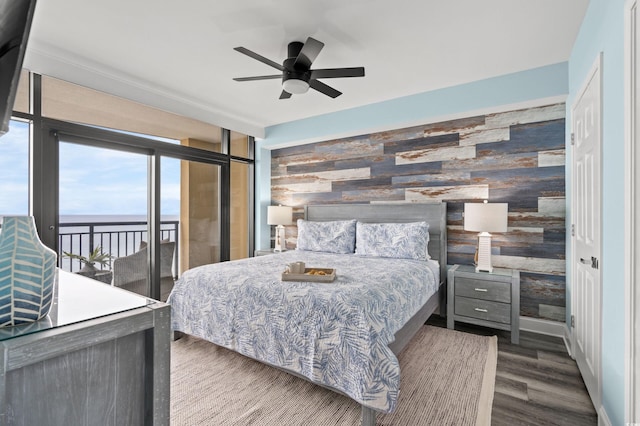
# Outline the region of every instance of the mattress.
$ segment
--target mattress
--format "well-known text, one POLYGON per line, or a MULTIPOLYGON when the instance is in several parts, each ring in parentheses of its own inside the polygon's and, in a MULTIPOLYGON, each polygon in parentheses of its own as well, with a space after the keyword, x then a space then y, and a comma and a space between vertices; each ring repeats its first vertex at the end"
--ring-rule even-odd
POLYGON ((400 381, 400 368, 396 357, 387 345, 394 340, 394 335, 426 302, 439 288, 439 264, 435 261, 366 257, 350 254, 336 254, 293 250, 277 254, 202 266, 186 271, 176 283, 167 301, 172 307, 172 329, 199 337, 265 363, 284 369, 347 395, 364 406, 383 412, 392 412, 396 405, 400 381), (335 268, 337 277, 333 283, 282 281, 281 277, 286 265, 297 261, 305 262, 307 267, 335 268))

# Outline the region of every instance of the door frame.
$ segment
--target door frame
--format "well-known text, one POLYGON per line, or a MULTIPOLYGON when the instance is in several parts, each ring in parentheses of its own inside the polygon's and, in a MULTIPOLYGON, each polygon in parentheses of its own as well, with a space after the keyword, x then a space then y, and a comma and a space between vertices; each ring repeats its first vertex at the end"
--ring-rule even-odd
POLYGON ((636 166, 640 160, 640 135, 637 130, 640 123, 638 119, 638 111, 640 100, 636 94, 639 87, 636 77, 640 67, 638 56, 640 48, 637 44, 638 21, 640 17, 637 0, 627 0, 625 7, 625 56, 624 60, 625 98, 625 202, 624 210, 625 216, 625 369, 625 423, 640 423, 640 410, 637 406, 640 402, 640 372, 637 368, 640 364, 640 310, 640 291, 632 285, 640 281, 640 269, 636 266, 640 261, 640 175, 637 171, 636 166))
MULTIPOLYGON (((571 135, 575 130, 573 127, 573 113, 575 106, 582 96, 596 73, 598 73, 598 80, 600 95, 600 106, 599 116, 600 124, 599 129, 600 133, 599 144, 600 158, 597 166, 600 170, 600 196, 602 201, 602 137, 603 132, 602 119, 602 101, 603 97, 602 88, 602 75, 603 53, 599 52, 594 62, 589 71, 586 75, 580 88, 571 106, 570 112, 571 128, 571 135)), ((597 406, 595 408, 599 416, 602 414, 602 283, 602 237, 599 244, 597 256, 600 261, 600 266, 598 270, 600 285, 599 301, 600 311, 598 339, 598 357, 596 369, 598 388, 598 395, 597 406)), ((576 167, 575 163, 574 146, 572 141, 571 148, 571 217, 572 229, 574 228, 576 221, 577 192, 575 174, 576 167)), ((574 284, 576 275, 575 263, 573 258, 576 254, 575 241, 575 236, 572 232, 571 237, 571 257, 567 260, 570 266, 572 284, 574 284)), ((571 317, 577 305, 577 295, 576 288, 572 286, 571 297, 571 317)), ((571 328, 571 335, 572 357, 575 358, 575 353, 577 349, 576 334, 572 326, 571 328)), ((600 222, 599 231, 601 237, 602 235, 602 203, 600 201, 600 222)))

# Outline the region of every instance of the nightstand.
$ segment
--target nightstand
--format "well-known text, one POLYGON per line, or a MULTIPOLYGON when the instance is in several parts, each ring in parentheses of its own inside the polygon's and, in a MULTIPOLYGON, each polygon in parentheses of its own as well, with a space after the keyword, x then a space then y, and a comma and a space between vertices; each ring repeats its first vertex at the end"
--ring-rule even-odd
POLYGON ((270 249, 263 249, 255 250, 254 255, 255 256, 261 256, 273 254, 279 254, 282 252, 277 252, 272 248, 270 249))
POLYGON ((471 265, 453 265, 448 272, 447 303, 447 327, 453 330, 455 321, 468 323, 510 331, 512 343, 518 344, 519 340, 520 286, 520 273, 516 270, 495 268, 492 273, 475 271, 475 267, 471 265))

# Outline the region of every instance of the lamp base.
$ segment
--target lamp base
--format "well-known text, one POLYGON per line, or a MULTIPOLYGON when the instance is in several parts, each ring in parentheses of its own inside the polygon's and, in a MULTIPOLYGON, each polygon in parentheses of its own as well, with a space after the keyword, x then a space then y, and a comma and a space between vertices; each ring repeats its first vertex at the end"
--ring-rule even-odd
POLYGON ((285 233, 285 229, 283 225, 278 225, 277 227, 276 225, 275 236, 275 241, 274 252, 279 252, 286 251, 285 233))
POLYGON ((491 259, 491 234, 487 232, 481 232, 478 236, 478 246, 476 266, 476 272, 486 272, 491 273, 493 270, 491 259))

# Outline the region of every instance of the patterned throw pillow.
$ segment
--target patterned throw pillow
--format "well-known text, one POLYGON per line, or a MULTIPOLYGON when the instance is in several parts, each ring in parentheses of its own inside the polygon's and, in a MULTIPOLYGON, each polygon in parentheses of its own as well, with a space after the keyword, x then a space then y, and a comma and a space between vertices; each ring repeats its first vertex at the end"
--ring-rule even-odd
POLYGON ((428 234, 429 224, 425 222, 397 223, 369 223, 357 222, 356 233, 356 254, 364 256, 426 260, 430 259, 428 252, 429 232, 428 234))
POLYGON ((316 222, 299 219, 297 222, 298 230, 297 250, 337 253, 353 253, 355 248, 356 220, 316 222))

